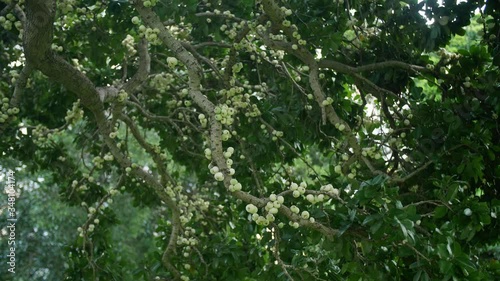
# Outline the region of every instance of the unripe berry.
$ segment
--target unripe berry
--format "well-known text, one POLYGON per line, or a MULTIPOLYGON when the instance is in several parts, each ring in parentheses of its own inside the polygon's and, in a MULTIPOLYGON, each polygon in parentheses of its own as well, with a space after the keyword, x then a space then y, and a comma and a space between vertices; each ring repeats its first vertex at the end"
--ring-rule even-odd
POLYGON ((301 217, 304 219, 308 219, 310 215, 308 211, 304 211, 301 213, 301 217))
POLYGON ((341 174, 342 170, 342 169, 341 165, 337 165, 336 167, 335 165, 334 171, 339 174, 341 174))
POLYGON ((217 172, 214 176, 214 178, 218 181, 222 181, 224 180, 224 176, 222 172, 217 172))
POLYGON ((269 213, 269 214, 266 215, 266 220, 270 222, 273 222, 275 219, 274 215, 269 213))
POLYGON ((172 68, 175 67, 178 63, 178 62, 177 58, 173 57, 168 57, 167 60, 167 64, 170 65, 168 66, 172 68))
POLYGON ((340 193, 339 189, 333 188, 332 193, 334 196, 338 197, 340 193))
POLYGON ((219 172, 219 168, 216 166, 215 166, 211 168, 210 171, 211 173, 215 175, 215 174, 219 172))
POLYGON ((251 204, 248 204, 246 207, 246 211, 251 214, 256 214, 258 210, 258 209, 255 205, 251 204))

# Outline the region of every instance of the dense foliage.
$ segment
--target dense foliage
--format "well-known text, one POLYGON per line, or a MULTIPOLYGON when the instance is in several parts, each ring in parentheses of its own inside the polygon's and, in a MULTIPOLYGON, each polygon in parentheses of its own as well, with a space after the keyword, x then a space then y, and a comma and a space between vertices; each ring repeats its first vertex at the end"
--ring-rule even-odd
MULTIPOLYGON (((9 169, 17 171, 17 273, 7 273, 7 264, 1 261, 2 276, 15 280, 500 280, 498 225, 500 173, 500 5, 498 1, 410 0, 296 0, 226 1, 204 0, 123 0, 109 1, 1 0, 0 5, 0 167, 4 176, 9 169)), ((1 229, 2 258, 7 260, 7 230, 1 229)), ((0 211, 6 213, 3 196, 0 211)))

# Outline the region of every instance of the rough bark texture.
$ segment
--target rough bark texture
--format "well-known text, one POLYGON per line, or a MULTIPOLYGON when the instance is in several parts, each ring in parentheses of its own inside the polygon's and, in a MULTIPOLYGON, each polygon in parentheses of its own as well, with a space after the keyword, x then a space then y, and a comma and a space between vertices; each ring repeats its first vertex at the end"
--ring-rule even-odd
POLYGON ((51 48, 53 37, 53 24, 55 17, 55 0, 30 0, 26 2, 26 16, 27 20, 24 37, 24 50, 26 57, 28 63, 32 64, 34 68, 39 70, 46 75, 52 80, 61 84, 67 89, 77 95, 80 99, 83 105, 90 109, 98 119, 103 118, 104 115, 100 116, 104 109, 96 89, 92 82, 83 74, 55 53, 51 48))

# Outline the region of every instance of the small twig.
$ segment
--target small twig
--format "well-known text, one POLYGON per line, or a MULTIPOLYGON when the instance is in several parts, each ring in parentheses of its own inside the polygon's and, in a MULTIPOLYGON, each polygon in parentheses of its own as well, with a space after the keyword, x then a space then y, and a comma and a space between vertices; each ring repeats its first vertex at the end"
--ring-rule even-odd
POLYGON ((274 246, 274 251, 273 249, 271 250, 276 260, 283 270, 283 271, 285 275, 289 280, 294 281, 293 277, 288 272, 287 268, 291 267, 291 266, 284 263, 280 256, 279 251, 279 244, 281 240, 280 237, 279 229, 274 224, 272 229, 274 236, 275 243, 274 246))
POLYGON ((411 244, 407 243, 403 244, 408 247, 414 251, 419 256, 426 260, 429 263, 431 263, 431 260, 424 255, 413 246, 411 244))
POLYGON ((199 49, 205 47, 215 47, 226 48, 230 48, 232 47, 230 44, 218 42, 203 42, 198 44, 190 45, 195 49, 199 49))

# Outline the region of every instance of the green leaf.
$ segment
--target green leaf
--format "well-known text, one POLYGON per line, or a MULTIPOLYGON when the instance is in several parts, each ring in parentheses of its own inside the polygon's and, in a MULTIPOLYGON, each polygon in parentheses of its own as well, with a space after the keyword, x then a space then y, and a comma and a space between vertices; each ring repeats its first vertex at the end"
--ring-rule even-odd
POLYGON ((370 232, 373 234, 377 232, 379 230, 383 223, 383 221, 379 221, 377 222, 370 227, 370 232))
POLYGON ((371 223, 371 222, 379 219, 383 216, 379 214, 374 214, 369 216, 368 216, 363 220, 362 225, 365 225, 371 223))
POLYGON ((415 262, 411 264, 410 264, 409 268, 412 269, 418 268, 422 266, 424 264, 420 261, 416 261, 418 262, 415 262))
POLYGON ((371 199, 375 197, 379 194, 378 189, 377 187, 373 186, 366 186, 361 190, 363 190, 363 194, 364 198, 371 199))
POLYGON ((439 206, 435 208, 434 213, 434 217, 437 219, 444 217, 447 213, 448 209, 446 206, 439 206))
POLYGON ((367 255, 371 253, 373 245, 373 243, 369 241, 365 240, 361 242, 361 244, 362 250, 364 255, 367 255))
POLYGON ((476 270, 476 267, 469 257, 465 256, 458 256, 460 257, 455 257, 454 260, 460 266, 470 272, 476 270))
POLYGON ((439 36, 440 30, 439 26, 434 25, 431 29, 430 38, 431 39, 435 39, 439 36))
POLYGON ((413 280, 413 281, 417 281, 422 280, 420 279, 423 272, 423 270, 420 270, 414 275, 413 280))
POLYGON ((452 201, 456 196, 459 188, 459 184, 455 183, 451 185, 450 185, 447 190, 445 198, 445 201, 448 202, 452 201))
POLYGON ((437 246, 438 256, 442 259, 444 259, 450 256, 451 252, 448 249, 448 244, 440 244, 437 246))
POLYGON ((469 158, 465 164, 465 167, 463 171, 463 175, 467 178, 473 178, 476 183, 481 179, 483 178, 483 171, 484 167, 483 160, 481 155, 477 155, 475 156, 471 156, 471 158, 469 158))
POLYGON ((344 225, 339 229, 339 235, 343 235, 342 234, 351 227, 352 223, 348 223, 344 225))
POLYGON ((453 263, 450 262, 446 260, 440 260, 439 263, 440 272, 445 275, 450 274, 453 268, 453 263))

